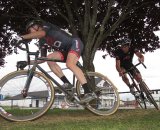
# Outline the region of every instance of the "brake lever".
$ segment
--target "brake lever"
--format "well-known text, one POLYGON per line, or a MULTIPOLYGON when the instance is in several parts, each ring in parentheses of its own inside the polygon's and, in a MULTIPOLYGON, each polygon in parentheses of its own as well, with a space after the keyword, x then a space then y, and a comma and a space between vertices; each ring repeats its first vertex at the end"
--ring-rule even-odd
POLYGON ((142 62, 141 63, 145 69, 147 69, 146 65, 142 62))
POLYGON ((140 59, 138 64, 142 64, 145 69, 147 68, 145 64, 144 64, 140 59))

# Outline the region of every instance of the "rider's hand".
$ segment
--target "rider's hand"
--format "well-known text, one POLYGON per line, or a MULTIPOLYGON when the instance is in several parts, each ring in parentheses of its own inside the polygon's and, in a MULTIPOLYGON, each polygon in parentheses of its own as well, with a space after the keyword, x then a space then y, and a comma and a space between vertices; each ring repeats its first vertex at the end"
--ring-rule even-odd
POLYGON ((17 35, 15 38, 17 41, 18 42, 23 40, 23 37, 17 35))
POLYGON ((138 59, 140 63, 141 61, 143 63, 144 62, 144 58, 143 57, 138 59))
POLYGON ((17 36, 12 37, 10 41, 10 44, 14 46, 21 41, 23 41, 23 38, 22 37, 17 35, 17 36))

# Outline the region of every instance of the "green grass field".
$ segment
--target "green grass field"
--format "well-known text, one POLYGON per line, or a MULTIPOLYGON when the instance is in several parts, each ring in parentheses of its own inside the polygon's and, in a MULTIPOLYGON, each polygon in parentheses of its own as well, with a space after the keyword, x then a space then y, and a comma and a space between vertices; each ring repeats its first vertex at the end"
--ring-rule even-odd
POLYGON ((114 114, 110 116, 97 116, 93 114, 86 110, 65 110, 56 109, 48 111, 44 116, 43 116, 37 120, 28 122, 11 122, 7 121, 0 117, 0 130, 160 130, 160 111, 158 111, 154 109, 143 110, 139 109, 133 110, 119 110, 114 114))

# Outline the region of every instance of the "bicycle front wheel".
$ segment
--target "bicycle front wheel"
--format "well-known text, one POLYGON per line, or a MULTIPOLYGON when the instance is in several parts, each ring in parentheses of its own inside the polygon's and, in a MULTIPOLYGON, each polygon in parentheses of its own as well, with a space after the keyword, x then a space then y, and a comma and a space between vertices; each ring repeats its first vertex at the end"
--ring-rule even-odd
POLYGON ((4 118, 11 121, 25 121, 34 120, 38 118, 44 114, 51 106, 54 100, 54 89, 52 84, 48 78, 41 73, 37 72, 34 72, 34 75, 31 81, 28 92, 26 97, 23 97, 22 92, 24 88, 28 75, 28 71, 26 70, 22 70, 20 71, 16 71, 9 74, 0 80, 0 96, 1 94, 0 103, 0 115, 4 118))
POLYGON ((144 94, 140 92, 140 95, 138 96, 135 95, 135 99, 139 105, 142 109, 147 109, 146 103, 145 100, 144 94))
POLYGON ((141 87, 144 92, 150 103, 152 103, 157 110, 159 110, 158 106, 152 95, 152 94, 148 87, 144 81, 143 80, 140 84, 141 87))
MULTIPOLYGON (((119 100, 120 102, 119 94, 116 87, 115 86, 107 77, 99 73, 95 72, 87 72, 86 79, 87 77, 87 83, 89 87, 93 89, 93 91, 97 96, 97 98, 89 102, 86 106, 87 109, 93 113, 97 115, 100 115, 107 116, 112 114, 115 113, 119 106, 119 100)), ((84 95, 84 91, 79 81, 77 81, 76 88, 77 94, 80 98, 82 94, 83 95, 84 95)))
POLYGON ((134 86, 135 90, 136 88, 136 93, 134 95, 135 99, 139 105, 142 109, 147 109, 146 103, 145 100, 145 96, 142 90, 141 91, 141 87, 139 88, 135 83, 134 86))

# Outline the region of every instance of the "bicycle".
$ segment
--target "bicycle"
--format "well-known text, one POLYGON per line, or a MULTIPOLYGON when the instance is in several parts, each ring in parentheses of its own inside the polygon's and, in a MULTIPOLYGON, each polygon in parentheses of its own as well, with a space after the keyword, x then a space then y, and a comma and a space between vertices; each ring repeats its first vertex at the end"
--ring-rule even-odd
POLYGON ((135 99, 141 108, 146 109, 147 109, 147 102, 148 102, 152 103, 157 110, 159 110, 158 106, 152 95, 152 92, 146 84, 142 78, 138 83, 137 83, 134 78, 132 74, 131 75, 130 70, 133 70, 133 72, 136 72, 136 66, 140 65, 141 63, 145 69, 146 67, 143 62, 138 61, 140 62, 138 63, 125 72, 124 71, 124 75, 126 72, 129 76, 132 82, 132 85, 135 89, 136 90, 134 94, 133 94, 135 98, 135 99))
POLYGON ((80 101, 84 92, 79 81, 77 79, 75 87, 77 92, 70 92, 64 89, 62 85, 59 83, 51 76, 39 65, 38 65, 37 61, 41 60, 46 61, 63 62, 58 60, 39 57, 39 51, 34 52, 30 52, 28 42, 24 42, 22 43, 20 42, 15 45, 15 48, 19 47, 18 48, 24 51, 26 51, 28 64, 30 64, 30 56, 34 56, 34 62, 33 66, 28 65, 28 69, 24 69, 26 66, 21 63, 23 62, 17 62, 17 71, 12 72, 5 76, 0 80, 0 95, 4 96, 0 100, 0 115, 7 120, 12 121, 28 121, 37 119, 46 113, 51 107, 54 101, 55 95, 55 85, 64 93, 68 101, 76 103, 80 105, 97 115, 107 116, 115 113, 119 106, 119 95, 117 89, 113 83, 105 76, 99 73, 95 72, 87 72, 79 62, 78 62, 77 66, 81 68, 85 75, 87 79, 88 84, 92 89, 92 95, 94 99, 88 102, 82 104, 80 101))

